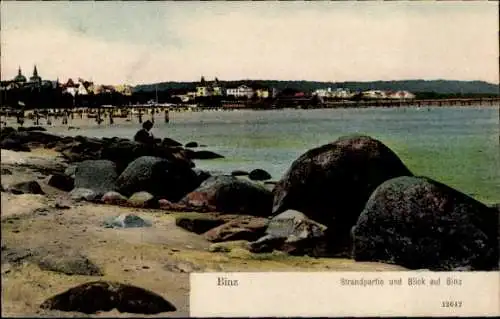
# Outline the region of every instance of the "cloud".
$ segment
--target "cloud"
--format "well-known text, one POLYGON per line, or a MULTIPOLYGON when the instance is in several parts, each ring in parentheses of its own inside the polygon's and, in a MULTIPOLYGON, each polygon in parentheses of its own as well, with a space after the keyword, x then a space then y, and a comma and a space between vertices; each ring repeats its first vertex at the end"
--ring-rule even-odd
MULTIPOLYGON (((58 20, 57 15, 51 15, 52 21, 38 25, 10 23, 2 32, 2 78, 15 75, 20 64, 26 73, 31 71, 32 65, 36 63, 42 76, 48 78, 85 77, 100 83, 140 83, 171 80, 186 81, 197 80, 202 74, 210 78, 216 76, 220 79, 238 79, 245 78, 335 81, 360 80, 382 80, 420 78, 432 79, 441 78, 469 80, 480 79, 498 83, 498 39, 497 14, 493 6, 480 9, 476 6, 441 6, 435 10, 426 10, 426 6, 394 4, 389 11, 386 6, 345 3, 333 6, 322 3, 316 5, 264 3, 257 5, 234 3, 224 7, 216 3, 172 5, 161 2, 157 7, 138 5, 134 8, 141 22, 129 21, 131 12, 121 8, 118 16, 112 16, 114 22, 101 22, 106 16, 101 12, 97 20, 81 20, 83 32, 58 20), (147 7, 147 12, 140 11, 147 7)), ((106 14, 114 14, 109 8, 106 14)))

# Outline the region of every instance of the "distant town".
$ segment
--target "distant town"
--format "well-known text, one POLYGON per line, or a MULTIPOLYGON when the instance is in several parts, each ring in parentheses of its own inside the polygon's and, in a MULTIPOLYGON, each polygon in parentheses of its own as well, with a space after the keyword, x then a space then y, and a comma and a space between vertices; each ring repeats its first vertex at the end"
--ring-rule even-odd
MULTIPOLYGON (((367 104, 378 104, 391 106, 408 103, 414 100, 458 97, 462 96, 439 95, 434 92, 411 92, 407 90, 387 90, 381 89, 355 90, 345 87, 316 87, 306 90, 292 86, 282 87, 273 87, 265 83, 274 81, 221 81, 216 77, 208 81, 203 75, 198 81, 166 88, 157 85, 153 87, 139 86, 135 87, 126 84, 114 85, 97 84, 91 81, 80 78, 70 78, 64 82, 43 79, 35 64, 29 80, 24 74, 20 66, 14 79, 1 81, 1 106, 15 109, 56 108, 62 108, 114 106, 116 107, 156 105, 177 107, 190 106, 234 108, 267 108, 292 107, 309 108, 331 106, 343 106, 367 104)), ((484 94, 478 97, 498 97, 498 94, 484 94)))

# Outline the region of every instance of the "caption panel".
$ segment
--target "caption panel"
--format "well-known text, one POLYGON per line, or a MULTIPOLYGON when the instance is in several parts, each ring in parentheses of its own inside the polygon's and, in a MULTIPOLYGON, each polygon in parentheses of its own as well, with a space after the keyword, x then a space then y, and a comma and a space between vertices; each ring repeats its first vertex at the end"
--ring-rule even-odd
POLYGON ((191 273, 190 312, 192 317, 304 316, 462 316, 500 316, 500 272, 440 272, 418 271, 416 272, 289 272, 279 273, 275 272, 261 273, 191 273))

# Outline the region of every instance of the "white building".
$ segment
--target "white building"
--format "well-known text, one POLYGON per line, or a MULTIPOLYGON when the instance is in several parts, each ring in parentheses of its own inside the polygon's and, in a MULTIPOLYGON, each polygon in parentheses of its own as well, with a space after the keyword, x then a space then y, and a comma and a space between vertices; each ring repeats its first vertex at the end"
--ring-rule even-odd
POLYGON ((325 89, 320 89, 316 90, 313 94, 323 98, 349 98, 353 96, 353 92, 352 94, 348 89, 338 88, 334 90, 330 89, 332 88, 329 88, 325 89))
POLYGON ((387 95, 385 91, 379 90, 370 90, 362 92, 362 95, 367 98, 378 99, 382 99, 387 98, 387 95))
POLYGON ((229 88, 225 91, 228 96, 243 97, 251 98, 253 96, 254 92, 255 91, 251 88, 245 85, 241 85, 236 88, 229 88))
POLYGON ((390 94, 389 93, 389 98, 394 99, 415 99, 415 95, 413 93, 406 91, 396 91, 398 92, 394 92, 390 94))

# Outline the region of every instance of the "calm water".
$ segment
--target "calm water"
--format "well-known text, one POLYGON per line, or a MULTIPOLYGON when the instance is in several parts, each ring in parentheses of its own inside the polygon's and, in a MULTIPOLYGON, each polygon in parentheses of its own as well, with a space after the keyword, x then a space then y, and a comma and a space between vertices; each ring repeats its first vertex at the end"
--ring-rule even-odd
MULTIPOLYGON (((157 137, 170 137, 184 143, 192 141, 208 145, 208 149, 224 155, 224 160, 197 161, 197 167, 210 170, 229 172, 236 169, 251 170, 255 168, 262 168, 270 172, 275 180, 279 179, 297 157, 307 150, 334 140, 339 136, 351 133, 367 134, 380 140, 393 150, 415 174, 429 176, 486 202, 500 202, 500 172, 499 119, 498 108, 425 108, 361 109, 297 110, 172 113, 170 124, 163 124, 162 116, 158 117, 153 133, 157 137)), ((89 127, 79 131, 68 131, 67 134, 106 137, 118 136, 131 138, 140 124, 128 122, 109 128, 89 127)))

